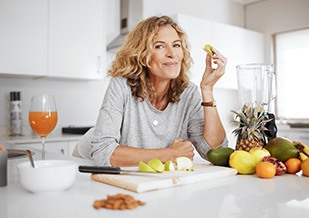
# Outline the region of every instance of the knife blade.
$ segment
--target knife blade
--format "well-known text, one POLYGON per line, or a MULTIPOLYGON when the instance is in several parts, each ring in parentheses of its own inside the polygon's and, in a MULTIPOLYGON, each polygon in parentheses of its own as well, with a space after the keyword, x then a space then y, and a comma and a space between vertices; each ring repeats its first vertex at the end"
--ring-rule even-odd
POLYGON ((130 173, 149 173, 147 172, 143 172, 136 170, 126 170, 122 169, 119 167, 101 166, 90 166, 83 165, 79 166, 79 172, 86 173, 103 174, 113 174, 130 173))

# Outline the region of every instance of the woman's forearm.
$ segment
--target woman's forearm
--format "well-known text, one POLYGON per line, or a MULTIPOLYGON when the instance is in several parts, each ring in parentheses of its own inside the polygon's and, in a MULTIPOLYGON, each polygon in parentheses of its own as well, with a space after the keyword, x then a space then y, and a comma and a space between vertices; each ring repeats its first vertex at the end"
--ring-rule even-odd
POLYGON ((110 161, 110 162, 112 166, 134 166, 138 165, 140 161, 148 162, 150 160, 154 158, 158 158, 163 162, 174 159, 176 157, 173 157, 173 153, 170 148, 149 149, 136 148, 127 146, 123 146, 119 145, 115 150, 112 155, 110 161))
POLYGON ((150 160, 154 158, 158 158, 164 163, 169 160, 175 161, 177 157, 184 156, 189 157, 192 161, 194 154, 194 149, 192 143, 188 141, 181 138, 176 138, 169 147, 165 148, 149 149, 137 148, 126 146, 120 146, 122 145, 117 146, 110 159, 111 166, 133 166, 138 165, 140 161, 148 162, 150 160))
MULTIPOLYGON (((218 112, 217 107, 204 107, 204 138, 207 143, 212 147, 216 147, 221 144, 224 139, 226 135, 225 130, 223 126, 218 112)), ((202 90, 203 103, 204 102, 212 102, 215 100, 213 96, 213 91, 211 90, 202 90)))
MULTIPOLYGON (((203 102, 209 102, 214 101, 213 93, 213 89, 218 80, 223 76, 225 72, 225 68, 227 60, 218 50, 212 47, 212 52, 213 50, 214 55, 210 56, 208 53, 206 56, 206 67, 200 85, 202 94, 203 102)), ((204 106, 204 137, 207 143, 212 147, 216 147, 222 143, 226 135, 224 128, 222 124, 216 107, 208 107, 204 106)))

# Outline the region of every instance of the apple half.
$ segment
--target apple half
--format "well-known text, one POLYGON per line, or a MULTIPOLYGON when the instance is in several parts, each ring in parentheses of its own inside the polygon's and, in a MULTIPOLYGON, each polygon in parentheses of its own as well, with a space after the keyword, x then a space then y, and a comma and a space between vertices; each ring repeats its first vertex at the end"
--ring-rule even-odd
POLYGON ((191 159, 187 157, 178 157, 177 159, 176 157, 176 162, 177 170, 189 171, 193 171, 194 168, 193 163, 191 159))

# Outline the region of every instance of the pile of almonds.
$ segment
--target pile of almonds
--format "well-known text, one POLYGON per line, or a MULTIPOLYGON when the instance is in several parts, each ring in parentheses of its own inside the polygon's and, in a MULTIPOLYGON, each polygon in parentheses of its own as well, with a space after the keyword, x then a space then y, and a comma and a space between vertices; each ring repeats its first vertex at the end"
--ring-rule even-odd
POLYGON ((131 209, 135 208, 139 206, 143 206, 145 203, 141 201, 137 200, 135 200, 132 196, 123 194, 117 194, 115 195, 109 195, 108 194, 107 199, 97 200, 93 203, 93 207, 96 209, 105 208, 115 210, 120 210, 131 209))

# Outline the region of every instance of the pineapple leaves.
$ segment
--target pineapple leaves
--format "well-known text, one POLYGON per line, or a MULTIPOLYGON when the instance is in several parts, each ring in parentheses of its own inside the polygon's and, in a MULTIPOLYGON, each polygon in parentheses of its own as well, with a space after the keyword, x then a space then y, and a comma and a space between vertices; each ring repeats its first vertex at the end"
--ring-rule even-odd
POLYGON ((238 136, 243 139, 250 139, 263 140, 264 139, 262 131, 267 130, 266 126, 264 125, 273 119, 268 119, 267 115, 261 106, 251 105, 245 104, 243 107, 241 112, 237 112, 233 110, 230 111, 235 114, 238 120, 234 120, 230 122, 239 126, 232 132, 232 133, 238 136))

